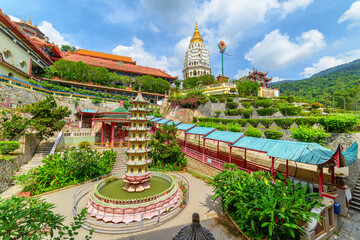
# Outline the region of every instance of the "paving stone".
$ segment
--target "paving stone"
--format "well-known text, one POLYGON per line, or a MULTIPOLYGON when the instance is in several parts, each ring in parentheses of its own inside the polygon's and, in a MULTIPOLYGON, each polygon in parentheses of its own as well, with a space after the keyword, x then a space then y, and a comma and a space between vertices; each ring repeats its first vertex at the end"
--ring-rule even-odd
POLYGON ((342 226, 341 231, 342 232, 344 232, 350 234, 352 230, 354 223, 354 221, 347 219, 346 218, 342 226))
POLYGON ((337 216, 337 224, 338 228, 342 229, 341 228, 346 218, 342 216, 338 215, 337 216))
POLYGON ((354 213, 351 218, 353 221, 358 222, 360 221, 360 213, 354 213))
POLYGON ((355 221, 350 237, 351 237, 358 240, 359 238, 360 240, 360 224, 359 224, 356 222, 355 221))

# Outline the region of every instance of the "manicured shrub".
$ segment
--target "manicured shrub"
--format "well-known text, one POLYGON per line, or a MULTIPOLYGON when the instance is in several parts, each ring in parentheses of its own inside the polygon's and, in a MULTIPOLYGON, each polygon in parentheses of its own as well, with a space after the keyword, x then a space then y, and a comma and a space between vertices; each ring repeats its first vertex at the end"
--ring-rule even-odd
POLYGON ((232 97, 228 97, 227 96, 226 101, 230 103, 231 102, 233 102, 234 98, 232 97))
POLYGON ((317 118, 309 117, 307 118, 297 118, 296 117, 295 122, 298 126, 305 125, 311 127, 316 123, 318 122, 318 119, 317 118))
POLYGON ((242 111, 242 116, 246 117, 244 118, 249 118, 251 115, 253 111, 253 109, 241 109, 242 111))
POLYGON ((310 114, 310 112, 305 112, 301 111, 299 114, 299 116, 303 116, 308 117, 310 114))
POLYGON ((193 117, 193 122, 196 123, 197 123, 198 119, 197 117, 193 117))
POLYGON ((294 119, 284 118, 280 119, 274 119, 274 121, 276 124, 278 126, 284 129, 289 129, 294 122, 294 119))
POLYGON ((7 142, 2 141, 1 143, 0 141, 0 153, 3 155, 8 154, 18 149, 19 149, 20 145, 18 141, 5 141, 7 142))
POLYGON ((325 138, 330 136, 330 134, 325 132, 324 128, 319 128, 315 129, 311 127, 301 125, 300 127, 295 128, 291 128, 290 130, 292 134, 291 137, 299 141, 304 142, 313 142, 321 144, 325 144, 325 138))
POLYGON ((250 108, 251 106, 251 102, 243 102, 242 105, 244 108, 250 108))
POLYGON ((221 103, 225 103, 225 98, 220 98, 219 101, 221 103))
POLYGON ((258 109, 256 110, 259 115, 262 116, 270 116, 277 112, 279 110, 276 108, 260 108, 262 109, 258 109))
POLYGON ((247 128, 244 132, 245 135, 249 137, 252 137, 261 138, 262 134, 263 133, 259 130, 253 127, 248 127, 250 128, 247 128))
POLYGON ((211 97, 210 95, 209 100, 213 103, 217 103, 218 101, 219 100, 215 97, 211 97))
POLYGON ((282 138, 283 136, 283 132, 275 130, 266 130, 264 131, 264 135, 265 135, 267 139, 274 139, 278 140, 282 138))
POLYGON ((228 130, 232 132, 241 132, 242 130, 241 126, 235 123, 231 123, 231 124, 226 125, 228 130))
POLYGON ((290 103, 292 103, 296 100, 294 95, 290 95, 287 97, 287 101, 290 103))
POLYGON ((255 127, 257 127, 259 123, 259 120, 257 119, 250 119, 246 121, 252 126, 255 127))
POLYGON ((215 111, 216 116, 219 117, 221 113, 221 111, 215 111))
POLYGON ((252 103, 252 106, 255 108, 264 107, 262 108, 267 108, 271 107, 273 103, 271 99, 264 99, 262 100, 253 101, 252 103))
POLYGON ((259 121, 264 127, 269 128, 270 127, 273 122, 274 124, 274 120, 272 119, 259 119, 259 121))
POLYGON ((236 109, 237 108, 239 104, 234 102, 227 102, 226 105, 227 108, 230 109, 236 109))
POLYGON ((80 142, 79 144, 79 148, 81 149, 85 149, 85 148, 90 146, 91 144, 89 142, 85 141, 84 142, 80 142))
POLYGON ((230 92, 232 93, 236 92, 236 88, 230 88, 230 92))
POLYGON ((358 117, 353 115, 333 115, 335 116, 330 116, 319 118, 319 123, 325 128, 327 132, 331 132, 344 133, 348 132, 353 131, 356 125, 359 121, 358 117))
POLYGON ((242 119, 238 119, 236 120, 237 124, 241 125, 243 127, 246 125, 247 121, 248 120, 242 119))
POLYGON ((318 117, 322 116, 322 111, 320 110, 313 110, 308 114, 311 116, 318 116, 318 117))
POLYGON ((302 108, 299 106, 300 107, 295 107, 292 106, 288 107, 280 107, 280 112, 281 112, 283 116, 295 116, 299 115, 300 112, 302 108))
POLYGON ((311 106, 313 109, 317 109, 321 107, 321 104, 319 103, 312 103, 311 106))

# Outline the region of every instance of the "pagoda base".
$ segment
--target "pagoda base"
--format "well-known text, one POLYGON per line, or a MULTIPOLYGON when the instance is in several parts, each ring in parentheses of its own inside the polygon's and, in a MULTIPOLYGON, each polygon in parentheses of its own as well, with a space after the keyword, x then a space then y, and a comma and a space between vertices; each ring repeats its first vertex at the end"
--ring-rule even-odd
POLYGON ((123 178, 124 182, 131 184, 135 184, 135 185, 146 182, 147 181, 151 178, 151 171, 149 171, 145 173, 140 175, 137 174, 133 174, 125 173, 122 178, 123 178))
POLYGON ((145 182, 145 183, 136 184, 126 183, 124 187, 122 188, 125 190, 129 192, 141 192, 145 190, 150 188, 150 184, 149 182, 145 182))

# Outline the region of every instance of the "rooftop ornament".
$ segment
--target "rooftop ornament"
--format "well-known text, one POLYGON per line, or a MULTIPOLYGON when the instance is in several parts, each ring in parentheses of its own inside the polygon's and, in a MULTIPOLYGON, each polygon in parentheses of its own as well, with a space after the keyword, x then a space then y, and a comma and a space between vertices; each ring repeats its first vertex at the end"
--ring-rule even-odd
POLYGON ((198 213, 194 213, 192 217, 192 224, 181 229, 178 233, 173 239, 174 240, 215 240, 215 238, 211 232, 205 228, 201 226, 200 222, 200 218, 198 213))

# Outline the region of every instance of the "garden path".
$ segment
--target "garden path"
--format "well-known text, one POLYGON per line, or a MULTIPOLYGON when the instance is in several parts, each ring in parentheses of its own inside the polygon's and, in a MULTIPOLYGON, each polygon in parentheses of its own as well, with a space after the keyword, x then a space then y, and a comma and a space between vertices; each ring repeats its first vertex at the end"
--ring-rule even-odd
MULTIPOLYGON (((34 155, 30 161, 24 165, 20 167, 17 173, 16 172, 16 176, 26 173, 30 170, 36 168, 40 165, 41 165, 41 160, 49 154, 53 146, 56 139, 56 137, 54 138, 49 138, 45 140, 42 141, 39 145, 34 155)), ((20 192, 21 192, 22 188, 20 185, 13 185, 0 194, 1 199, 2 198, 10 198, 20 192)))
POLYGON ((360 212, 350 208, 349 212, 348 217, 344 217, 337 215, 337 224, 340 231, 338 236, 335 236, 335 239, 339 239, 340 240, 344 239, 353 240, 359 240, 360 238, 360 212))
POLYGON ((112 167, 111 174, 120 173, 118 172, 122 173, 125 172, 127 168, 125 163, 123 162, 125 158, 126 155, 124 154, 126 150, 126 148, 116 148, 112 150, 115 150, 117 153, 117 159, 115 163, 114 163, 112 167))

